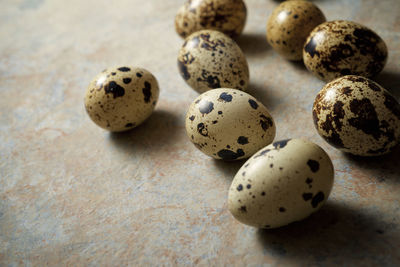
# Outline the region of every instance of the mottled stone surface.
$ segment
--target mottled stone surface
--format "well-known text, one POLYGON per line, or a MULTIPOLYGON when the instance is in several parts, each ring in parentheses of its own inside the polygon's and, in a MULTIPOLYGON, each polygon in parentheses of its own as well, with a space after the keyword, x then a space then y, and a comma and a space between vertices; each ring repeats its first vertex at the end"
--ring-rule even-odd
MULTIPOLYGON (((220 162, 205 156, 193 146, 186 136, 184 126, 186 109, 198 94, 185 84, 176 66, 177 55, 183 40, 174 31, 174 16, 183 2, 179 0, 60 1, 56 0, 3 0, 0 12, 0 265, 142 265, 283 265, 324 266, 331 265, 366 266, 400 266, 400 147, 385 157, 364 159, 346 155, 331 147, 320 138, 314 128, 311 113, 314 97, 324 84, 305 69, 303 65, 286 61, 272 50, 265 39, 265 27, 268 16, 279 2, 270 0, 247 0, 248 20, 243 35, 238 40, 249 61, 251 81, 249 91, 269 108, 277 126, 277 140, 304 137, 323 147, 334 161, 336 178, 332 194, 324 208, 307 220, 278 230, 262 231, 240 224, 228 213, 227 202, 229 184, 242 162, 220 162), (111 134, 97 127, 85 113, 83 98, 87 85, 96 74, 107 67, 127 64, 146 68, 157 77, 161 92, 155 113, 146 123, 127 133, 111 134)), ((389 51, 388 64, 376 80, 400 99, 400 2, 396 0, 386 1, 322 1, 315 1, 329 20, 338 19, 354 20, 371 28, 386 41, 389 51)))

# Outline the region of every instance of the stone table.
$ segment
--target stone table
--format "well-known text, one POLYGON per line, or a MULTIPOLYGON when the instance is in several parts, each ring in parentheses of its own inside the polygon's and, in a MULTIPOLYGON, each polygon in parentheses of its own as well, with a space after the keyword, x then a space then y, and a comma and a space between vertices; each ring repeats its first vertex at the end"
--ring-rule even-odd
MULTIPOLYGON (((0 13, 0 266, 81 265, 147 266, 152 265, 239 265, 368 266, 400 266, 400 147, 389 155, 377 158, 360 158, 346 155, 331 147, 320 138, 313 126, 311 111, 314 97, 324 84, 308 72, 302 64, 289 62, 277 55, 265 41, 265 27, 267 18, 279 1, 265 0, 247 0, 248 18, 244 33, 237 41, 245 53, 250 66, 251 80, 250 92, 268 107, 277 124, 277 139, 302 137, 317 143, 327 151, 335 165, 335 185, 326 206, 308 219, 277 230, 260 230, 240 224, 227 211, 227 194, 232 178, 243 162, 220 162, 205 156, 191 144, 185 133, 184 120, 187 107, 197 95, 180 77, 176 64, 177 53, 183 41, 174 31, 174 16, 183 0, 62 1, 58 0, 3 0, 0 13), (94 125, 85 113, 83 102, 84 92, 90 80, 104 68, 115 65, 135 65, 148 69, 157 77, 161 89, 160 100, 152 117, 144 124, 129 132, 112 135, 94 125)), ((389 49, 388 64, 376 80, 400 99, 400 1, 345 0, 327 1, 314 1, 324 12, 328 19, 349 19, 373 28, 386 42, 389 49)))

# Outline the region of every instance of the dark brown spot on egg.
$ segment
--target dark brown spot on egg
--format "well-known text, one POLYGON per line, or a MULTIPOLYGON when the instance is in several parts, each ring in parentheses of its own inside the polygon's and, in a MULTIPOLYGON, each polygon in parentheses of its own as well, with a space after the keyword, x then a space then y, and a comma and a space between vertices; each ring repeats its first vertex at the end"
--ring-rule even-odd
POLYGON ((330 136, 323 136, 324 139, 329 143, 335 147, 340 149, 341 148, 345 148, 345 147, 341 138, 339 134, 335 132, 332 132, 330 136))
POLYGON ((220 100, 227 102, 231 102, 232 100, 232 95, 229 94, 225 92, 223 92, 219 97, 220 100))
POLYGON ((197 78, 198 83, 199 82, 203 82, 207 84, 208 88, 214 89, 219 88, 221 88, 220 81, 218 75, 211 75, 207 70, 203 69, 202 72, 201 77, 197 78))
POLYGON ((380 92, 381 90, 381 88, 374 82, 368 79, 365 79, 365 80, 367 84, 370 89, 376 92, 380 92))
POLYGON ((265 155, 272 150, 270 149, 265 149, 263 150, 256 156, 253 158, 257 158, 265 155))
POLYGON ((208 131, 205 125, 203 124, 205 123, 199 123, 197 126, 197 130, 200 134, 201 135, 205 137, 209 136, 208 135, 208 131))
POLYGON ((180 73, 184 80, 189 80, 191 76, 184 62, 182 62, 178 60, 178 66, 180 73))
POLYGON ((117 69, 120 71, 123 72, 129 72, 131 69, 127 67, 121 67, 117 69))
POLYGON ((240 136, 237 141, 239 144, 244 145, 249 143, 248 138, 243 136, 240 136))
POLYGON ((125 84, 129 84, 130 83, 132 79, 130 78, 123 78, 124 85, 125 84))
POLYGON ((350 125, 351 125, 357 129, 362 131, 366 134, 371 135, 378 140, 381 135, 379 124, 379 120, 374 106, 368 98, 364 98, 360 100, 354 98, 350 103, 350 109, 356 116, 348 120, 350 125))
POLYGON ((144 86, 145 86, 142 90, 144 97, 144 101, 145 103, 149 103, 152 95, 151 90, 151 84, 149 82, 145 81, 144 86))
POLYGON ((368 71, 370 76, 374 76, 382 70, 387 57, 387 49, 379 49, 378 43, 383 43, 382 39, 378 35, 372 31, 366 28, 356 28, 353 32, 351 42, 359 49, 361 54, 365 56, 372 56, 373 58, 370 63, 368 67, 368 71))
POLYGON ((288 139, 279 141, 273 143, 273 145, 275 149, 280 149, 284 148, 291 139, 288 139))
POLYGON ((273 122, 272 119, 262 114, 260 116, 260 120, 259 122, 263 130, 266 131, 268 128, 273 126, 273 122))
POLYGON ((302 196, 304 200, 305 201, 309 201, 311 198, 312 200, 313 194, 311 193, 303 193, 302 196))
POLYGON ((315 173, 316 172, 318 172, 320 166, 318 161, 317 161, 310 159, 307 162, 307 164, 311 170, 311 171, 315 173))
POLYGON ((346 87, 341 88, 341 93, 342 93, 347 96, 350 96, 352 92, 352 89, 348 86, 346 87))
POLYGON ((251 99, 248 100, 248 101, 250 105, 253 109, 257 109, 258 107, 258 106, 257 102, 251 99))
MULTIPOLYGON (((344 104, 340 101, 336 101, 334 105, 333 106, 333 114, 334 112, 333 120, 335 124, 335 128, 340 131, 341 131, 342 127, 342 119, 344 118, 345 114, 345 112, 343 108, 344 104)), ((330 122, 331 124, 333 123, 331 122, 330 122)), ((327 119, 328 121, 328 116, 327 119)))
POLYGON ((112 94, 114 99, 118 97, 120 97, 124 96, 125 92, 124 88, 119 85, 114 81, 112 81, 110 82, 104 86, 105 93, 108 94, 112 94))
POLYGON ((244 151, 242 149, 238 149, 236 152, 229 150, 225 149, 221 149, 217 154, 221 159, 226 160, 234 160, 245 155, 244 151))
POLYGON ((321 203, 325 198, 324 193, 320 191, 320 192, 317 193, 312 199, 311 204, 313 208, 316 208, 320 202, 321 203))
POLYGON ((314 37, 312 37, 309 41, 304 48, 305 52, 307 52, 313 59, 314 55, 320 56, 320 53, 316 50, 317 44, 317 43, 314 39, 314 37))

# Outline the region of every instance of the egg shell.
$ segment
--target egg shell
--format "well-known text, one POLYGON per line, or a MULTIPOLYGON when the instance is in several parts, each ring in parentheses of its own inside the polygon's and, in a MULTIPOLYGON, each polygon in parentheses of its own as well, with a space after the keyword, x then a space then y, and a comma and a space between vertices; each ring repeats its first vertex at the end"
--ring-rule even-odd
POLYGON ((207 155, 216 159, 233 160, 248 158, 261 148, 271 143, 274 139, 276 130, 274 121, 265 106, 252 96, 239 90, 233 89, 222 88, 208 91, 199 96, 190 106, 186 116, 186 131, 188 136, 198 149, 207 155))
POLYGON ((238 45, 230 38, 221 32, 209 30, 203 30, 195 33, 189 36, 185 41, 179 53, 178 60, 178 68, 183 79, 195 90, 200 93, 204 92, 211 89, 222 88, 233 88, 245 91, 247 89, 249 81, 249 72, 247 60, 238 45))
POLYGON ((239 221, 250 226, 269 229, 280 227, 304 219, 321 208, 326 201, 332 189, 334 178, 334 170, 331 160, 324 150, 317 145, 308 141, 299 139, 278 141, 262 149, 255 154, 243 165, 235 176, 229 189, 228 202, 229 211, 239 221))
POLYGON ((371 80, 360 76, 349 75, 337 79, 325 85, 315 98, 313 109, 314 124, 318 132, 328 143, 344 152, 362 156, 375 156, 385 154, 391 151, 392 148, 397 145, 400 139, 400 106, 397 100, 386 90, 378 84, 371 80))
POLYGON ((159 93, 159 87, 156 78, 148 71, 142 68, 122 66, 124 67, 115 67, 106 69, 92 80, 87 88, 84 100, 86 110, 90 118, 99 126, 114 133, 131 129, 139 125, 151 115, 158 99, 159 93))
POLYGON ((267 39, 272 48, 282 56, 287 59, 292 60, 302 60, 303 56, 303 47, 306 40, 311 31, 318 25, 326 21, 324 14, 322 12, 317 6, 310 2, 304 1, 285 1, 275 8, 269 18, 267 24, 267 39))
POLYGON ((177 33, 184 38, 197 31, 207 29, 218 30, 232 37, 240 35, 245 25, 247 13, 245 3, 241 0, 189 0, 179 9, 175 19, 175 28, 177 33))
POLYGON ((310 34, 305 44, 303 51, 303 57, 304 63, 308 70, 321 79, 327 81, 347 75, 357 75, 367 77, 371 77, 381 72, 385 65, 387 60, 388 52, 385 42, 374 32, 370 29, 364 26, 354 22, 341 20, 326 22, 316 27, 310 34))

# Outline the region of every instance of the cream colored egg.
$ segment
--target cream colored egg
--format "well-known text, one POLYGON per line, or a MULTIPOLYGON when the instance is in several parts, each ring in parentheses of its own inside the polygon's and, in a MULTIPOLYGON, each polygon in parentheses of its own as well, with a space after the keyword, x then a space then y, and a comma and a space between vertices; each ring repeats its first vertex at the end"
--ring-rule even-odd
POLYGON ((318 25, 326 21, 325 17, 321 10, 313 3, 306 1, 285 1, 275 8, 268 20, 267 25, 267 39, 269 43, 273 48, 276 51, 282 56, 290 60, 302 60, 303 56, 303 47, 306 40, 311 31, 318 25))
POLYGON ((243 165, 234 178, 229 190, 228 207, 232 215, 239 221, 250 226, 267 229, 280 227, 305 218, 320 209, 326 201, 332 189, 334 178, 334 171, 332 163, 328 155, 316 144, 300 139, 293 139, 276 142, 262 149, 255 154, 243 165))
POLYGON ((142 68, 130 67, 113 67, 105 70, 94 78, 88 86, 84 100, 86 110, 90 118, 99 126, 107 130, 114 132, 129 130, 139 125, 151 115, 158 99, 159 93, 159 87, 156 78, 148 71, 142 68))
POLYGON ((175 28, 177 33, 184 38, 197 31, 207 29, 218 30, 232 37, 238 36, 242 32, 245 25, 247 12, 245 4, 242 0, 189 0, 179 9, 175 19, 175 28))
POLYGON ((190 106, 186 116, 186 131, 189 138, 203 153, 216 159, 233 160, 248 158, 261 148, 271 143, 275 136, 275 124, 271 116, 265 106, 253 97, 247 93, 234 89, 221 88, 208 91, 199 96, 190 106))
POLYGON ((372 77, 381 72, 386 63, 388 52, 385 42, 374 32, 370 29, 364 26, 354 22, 341 20, 326 22, 316 27, 310 34, 305 44, 303 51, 303 57, 304 63, 308 70, 321 79, 327 81, 347 75, 358 75, 366 77, 372 77))
POLYGON ((195 33, 189 36, 185 41, 179 53, 178 60, 178 65, 181 76, 193 89, 200 93, 204 92, 211 89, 222 88, 234 88, 242 90, 246 90, 249 82, 249 72, 247 60, 238 45, 230 38, 221 32, 209 30, 203 30, 195 33))
POLYGON ((330 144, 344 152, 362 156, 375 156, 385 154, 391 151, 391 149, 399 143, 400 139, 400 105, 396 99, 386 90, 375 82, 364 77, 359 76, 349 75, 337 79, 327 84, 318 94, 314 102, 313 110, 314 124, 319 134, 330 144))

